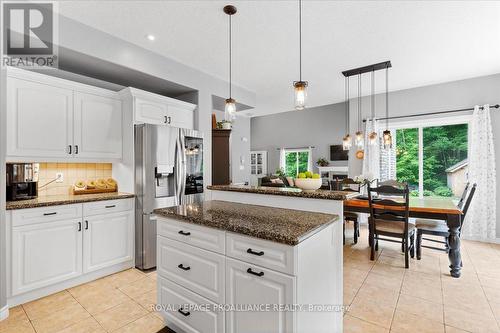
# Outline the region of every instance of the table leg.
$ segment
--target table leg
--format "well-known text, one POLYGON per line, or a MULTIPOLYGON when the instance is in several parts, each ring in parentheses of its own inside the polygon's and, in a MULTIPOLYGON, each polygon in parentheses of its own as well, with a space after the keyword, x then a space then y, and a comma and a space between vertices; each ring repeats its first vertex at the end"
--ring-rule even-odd
POLYGON ((448 245, 449 249, 448 255, 450 264, 450 273, 452 277, 459 278, 461 274, 461 266, 460 237, 459 233, 460 225, 460 215, 447 215, 447 222, 449 229, 448 245))

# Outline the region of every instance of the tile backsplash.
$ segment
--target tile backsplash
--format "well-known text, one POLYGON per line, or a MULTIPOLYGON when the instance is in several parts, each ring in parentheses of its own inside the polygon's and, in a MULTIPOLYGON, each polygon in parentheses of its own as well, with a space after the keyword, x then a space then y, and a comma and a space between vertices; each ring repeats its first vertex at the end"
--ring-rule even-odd
POLYGON ((86 181, 91 180, 95 180, 101 178, 108 178, 112 177, 112 163, 39 163, 39 180, 38 185, 39 187, 38 196, 59 195, 70 194, 74 183, 80 180, 86 181), (63 182, 54 182, 44 187, 41 187, 44 185, 55 179, 57 173, 63 173, 63 182))

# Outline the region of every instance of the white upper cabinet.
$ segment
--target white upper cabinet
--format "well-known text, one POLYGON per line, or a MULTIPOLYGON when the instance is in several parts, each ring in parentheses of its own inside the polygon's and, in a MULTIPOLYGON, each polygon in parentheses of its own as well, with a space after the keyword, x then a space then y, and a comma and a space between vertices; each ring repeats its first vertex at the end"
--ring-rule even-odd
POLYGON ((96 157, 121 159, 122 155, 122 113, 121 100, 85 93, 76 92, 74 106, 74 154, 83 158, 96 158, 96 157))
POLYGON ((144 123, 162 125, 167 125, 175 127, 193 129, 194 112, 196 105, 160 95, 138 89, 129 87, 120 92, 127 102, 128 108, 132 110, 134 117, 134 123, 144 123))
POLYGON ((72 90, 37 82, 28 81, 15 78, 10 78, 8 82, 7 107, 7 155, 12 156, 59 157, 68 157, 73 139, 73 94, 72 90))
POLYGON ((11 161, 22 160, 46 160, 69 161, 77 159, 90 161, 115 160, 122 158, 122 102, 116 92, 42 74, 16 69, 8 68, 7 73, 7 159, 11 161))

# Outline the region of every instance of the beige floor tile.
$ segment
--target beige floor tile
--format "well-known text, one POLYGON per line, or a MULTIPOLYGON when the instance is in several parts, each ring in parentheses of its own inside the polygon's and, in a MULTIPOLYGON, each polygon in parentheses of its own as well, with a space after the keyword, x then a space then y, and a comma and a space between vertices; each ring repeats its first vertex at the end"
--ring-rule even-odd
POLYGON ((343 329, 343 333, 385 333, 389 332, 388 329, 367 322, 351 316, 349 315, 344 316, 343 329))
POLYGON ((492 277, 478 274, 478 278, 480 282, 480 284, 484 287, 493 288, 491 289, 496 289, 500 290, 500 277, 492 277))
POLYGON ((56 333, 107 333, 93 317, 90 317, 78 323, 72 325, 56 333))
POLYGON ((141 305, 142 307, 151 312, 154 311, 154 307, 157 303, 157 291, 155 290, 151 290, 153 291, 147 292, 147 293, 133 299, 137 302, 137 303, 141 305))
POLYGON ((346 259, 344 267, 346 268, 350 268, 357 269, 363 271, 369 271, 374 266, 375 262, 365 260, 356 258, 351 258, 347 260, 346 259))
POLYGON ((153 280, 148 277, 144 277, 144 278, 138 280, 130 284, 125 285, 119 288, 122 292, 133 298, 140 296, 152 290, 156 289, 157 285, 156 281, 153 280))
POLYGON ((119 329, 113 332, 120 333, 155 333, 162 329, 166 325, 164 325, 163 321, 153 314, 149 314, 119 329))
POLYGON ((373 267, 371 271, 369 272, 374 273, 375 273, 389 277, 398 277, 402 278, 405 272, 405 270, 400 267, 393 266, 380 263, 377 262, 373 267))
POLYGON ((364 299, 355 299, 351 306, 348 314, 352 316, 382 327, 389 329, 390 327, 395 307, 380 304, 375 301, 371 301, 364 299))
POLYGON ((62 310, 55 312, 43 317, 33 320, 32 323, 37 333, 48 333, 57 332, 64 329, 91 316, 81 305, 77 303, 69 306, 62 310))
POLYGON ((121 287, 125 285, 130 284, 136 281, 145 277, 145 274, 136 269, 130 269, 112 275, 105 278, 106 281, 116 287, 121 287))
POLYGON ((470 331, 467 331, 450 326, 445 326, 445 332, 448 333, 467 333, 470 331))
POLYGON ((118 289, 112 289, 107 288, 99 290, 90 292, 86 294, 77 297, 78 302, 92 315, 96 315, 105 311, 120 304, 124 303, 130 300, 130 298, 118 289))
POLYGON ((369 284, 364 284, 359 290, 357 294, 355 299, 364 299, 370 301, 375 302, 393 307, 396 305, 399 296, 399 292, 392 289, 389 289, 369 284))
POLYGON ((454 308, 450 306, 444 306, 445 322, 446 325, 462 329, 470 332, 477 333, 499 333, 500 331, 496 322, 493 316, 486 316, 454 308))
POLYGON ((474 313, 492 316, 491 309, 489 304, 482 290, 473 290, 466 288, 462 288, 451 291, 445 290, 443 292, 443 300, 445 306, 449 306, 469 312, 474 313))
POLYGON ((424 300, 419 298, 401 294, 398 300, 396 310, 398 310, 415 315, 417 315, 423 319, 427 319, 438 322, 444 323, 443 310, 443 305, 439 303, 435 303, 424 300))
POLYGON ((344 283, 350 283, 354 284, 359 283, 359 285, 361 285, 363 281, 364 281, 368 274, 368 271, 364 270, 360 270, 353 268, 345 268, 343 271, 344 283))
POLYGON ((489 302, 495 302, 500 303, 500 289, 495 288, 498 286, 491 287, 487 286, 489 287, 483 287, 483 289, 489 302))
POLYGON ((34 333, 35 331, 23 309, 20 305, 9 309, 9 317, 0 322, 0 333, 34 333))
POLYGON ((492 302, 488 303, 490 304, 492 311, 496 319, 500 327, 500 302, 496 303, 497 302, 492 302))
POLYGON ((95 316, 95 319, 100 323, 102 327, 109 331, 112 331, 124 326, 146 315, 149 312, 143 308, 138 304, 132 301, 128 301, 110 309, 103 312, 95 316))
POLYGON ((38 319, 39 318, 44 317, 58 311, 62 310, 71 306, 77 304, 77 302, 68 291, 63 291, 31 302, 22 305, 25 311, 30 320, 38 319))
POLYGON ((435 321, 428 319, 423 320, 419 315, 408 313, 400 310, 396 310, 392 324, 391 328, 391 332, 400 333, 410 333, 414 332, 425 333, 445 333, 444 324, 441 322, 435 321))
POLYGON ((155 271, 153 271, 146 274, 149 278, 150 278, 156 281, 157 279, 157 272, 155 271))
POLYGON ((400 291, 403 279, 403 276, 389 276, 378 274, 379 273, 370 272, 367 277, 364 284, 368 284, 384 288, 393 290, 400 291))
POLYGON ((103 278, 87 283, 68 289, 69 292, 76 298, 80 297, 80 296, 95 292, 100 291, 104 289, 113 289, 114 287, 108 282, 107 278, 103 278))
POLYGON ((427 284, 424 280, 420 281, 416 281, 404 280, 401 290, 401 293, 407 295, 420 298, 431 302, 438 303, 443 303, 443 299, 441 287, 438 285, 436 286, 431 284, 427 284))

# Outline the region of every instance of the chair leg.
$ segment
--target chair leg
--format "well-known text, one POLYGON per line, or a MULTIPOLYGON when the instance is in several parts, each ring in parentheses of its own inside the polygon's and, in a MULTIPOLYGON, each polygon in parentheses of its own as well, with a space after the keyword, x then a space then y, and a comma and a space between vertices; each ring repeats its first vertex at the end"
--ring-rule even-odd
POLYGON ((357 219, 355 219, 354 222, 354 244, 357 244, 358 240, 359 232, 359 223, 357 219))
POLYGON ((345 228, 346 222, 344 219, 343 224, 343 245, 345 245, 345 228))
POLYGON ((370 227, 369 236, 370 241, 371 239, 370 250, 370 259, 372 262, 375 258, 375 241, 373 231, 370 227))
POLYGON ((378 239, 374 239, 375 245, 375 251, 378 251, 379 250, 378 243, 378 239))
POLYGON ((415 233, 412 233, 411 237, 410 235, 410 257, 413 259, 415 255, 415 233))
POLYGON ((406 235, 404 240, 403 243, 404 247, 405 263, 405 268, 408 269, 409 267, 409 251, 408 236, 406 235))
POLYGON ((401 252, 403 252, 404 254, 405 250, 405 246, 403 241, 401 244, 401 252))
POLYGON ((421 254, 422 236, 422 232, 421 234, 420 230, 417 230, 416 251, 417 260, 421 260, 421 254))

